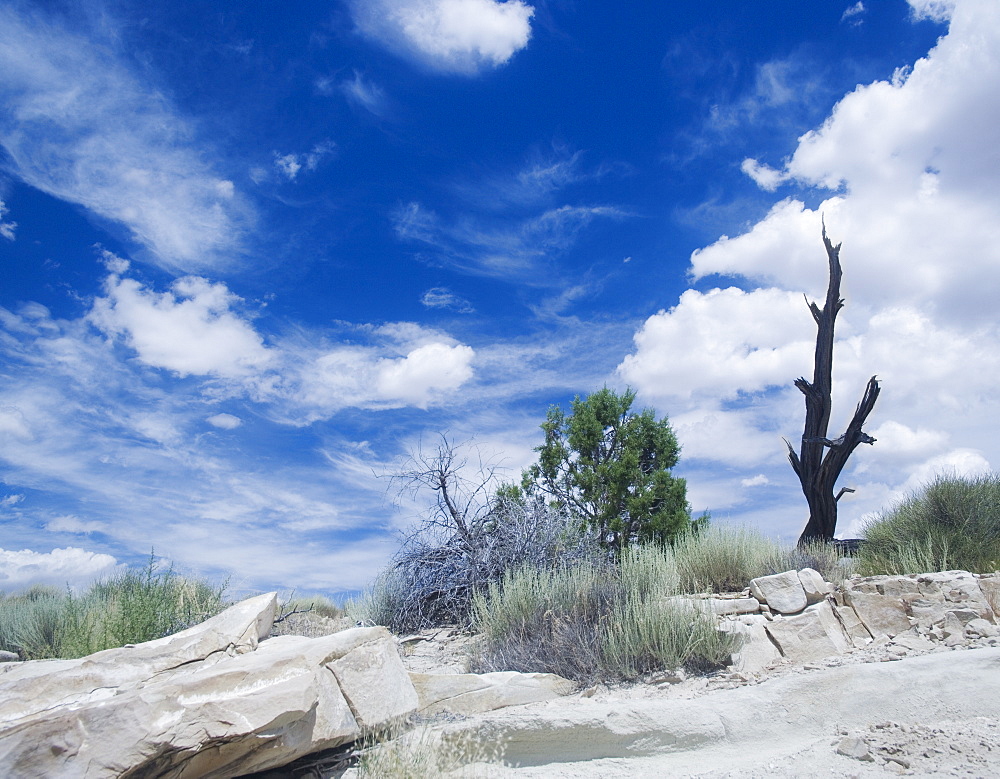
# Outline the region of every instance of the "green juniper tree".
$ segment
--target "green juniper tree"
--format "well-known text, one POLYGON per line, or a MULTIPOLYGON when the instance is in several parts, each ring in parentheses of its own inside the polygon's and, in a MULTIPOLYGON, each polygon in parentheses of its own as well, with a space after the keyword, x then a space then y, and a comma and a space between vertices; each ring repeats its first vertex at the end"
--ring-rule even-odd
POLYGON ((584 399, 576 396, 569 416, 558 406, 551 407, 543 424, 545 443, 535 449, 539 454, 538 462, 523 473, 522 488, 530 497, 543 497, 578 515, 582 527, 594 531, 605 547, 618 548, 635 542, 672 540, 708 517, 692 522, 686 496, 686 480, 671 475, 671 469, 677 464, 680 447, 666 417, 657 420, 652 408, 636 413, 630 411, 636 393, 628 388, 621 396, 611 389, 605 388, 584 399))

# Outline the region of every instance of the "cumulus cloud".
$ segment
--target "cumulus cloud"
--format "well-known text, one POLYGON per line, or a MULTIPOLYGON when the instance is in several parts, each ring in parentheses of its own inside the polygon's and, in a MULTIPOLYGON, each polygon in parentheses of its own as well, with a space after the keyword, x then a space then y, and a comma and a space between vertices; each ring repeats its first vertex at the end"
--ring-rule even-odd
POLYGON ((763 289, 747 292, 734 287, 702 293, 694 290, 684 292, 677 306, 667 312, 662 311, 648 318, 635 337, 636 351, 622 362, 619 372, 626 381, 645 393, 686 399, 707 394, 731 400, 740 392, 753 392, 786 383, 789 376, 798 376, 808 367, 812 346, 809 341, 810 317, 800 295, 776 289, 763 289))
POLYGON ((154 367, 167 369, 181 376, 196 375, 238 378, 262 370, 272 361, 272 355, 250 323, 238 315, 234 308, 241 300, 221 283, 212 283, 202 277, 188 276, 174 281, 169 292, 157 293, 134 280, 112 274, 105 282, 106 297, 96 299, 90 315, 91 321, 107 335, 121 337, 130 348, 134 349, 141 361, 154 367))
POLYGON ((530 21, 535 10, 520 0, 376 0, 370 2, 354 1, 352 6, 354 22, 362 33, 402 55, 410 57, 438 70, 471 75, 488 68, 504 65, 518 51, 527 46, 531 33, 530 21))
POLYGON ((146 82, 116 49, 117 43, 96 32, 90 37, 70 32, 38 13, 21 12, 24 6, 8 5, 0 8, 0 96, 6 109, 0 116, 0 143, 6 152, 5 167, 13 175, 48 194, 81 205, 101 217, 122 224, 154 260, 172 269, 196 270, 231 261, 254 217, 230 180, 212 166, 210 147, 199 147, 193 126, 164 96, 146 82))
POLYGON ((24 550, 17 551, 0 549, 0 591, 11 593, 36 585, 44 585, 62 588, 68 585, 77 590, 84 588, 97 579, 111 576, 122 568, 113 556, 96 553, 73 547, 55 549, 47 553, 24 550))
POLYGON ((413 346, 400 356, 380 356, 380 349, 345 346, 300 358, 301 369, 296 379, 290 400, 293 407, 301 409, 304 423, 328 416, 347 406, 367 408, 391 408, 412 405, 423 409, 442 400, 472 377, 474 350, 466 345, 435 341, 413 346))
MULTIPOLYGON (((732 287, 684 292, 675 308, 651 316, 636 334, 634 352, 622 361, 618 373, 648 398, 675 410, 685 454, 707 460, 701 474, 716 481, 720 502, 728 506, 738 486, 763 474, 771 484, 770 494, 801 501, 793 474, 781 460, 780 436, 795 442, 801 431, 802 397, 790 384, 796 377, 811 374, 815 331, 801 294, 822 302, 827 280, 826 258, 820 238, 822 220, 835 241, 841 240, 846 306, 838 319, 831 435, 840 435, 869 376, 878 374, 884 389, 868 427, 879 443, 856 452, 840 483, 859 488, 841 503, 842 528, 856 533, 859 519, 940 472, 980 473, 997 459, 997 445, 981 421, 1000 415, 993 387, 1000 372, 1000 325, 993 300, 1000 281, 1000 196, 995 185, 1000 156, 994 129, 1000 121, 1000 7, 989 0, 962 0, 952 3, 911 1, 914 17, 950 21, 948 32, 925 57, 877 82, 861 85, 840 100, 822 125, 802 136, 793 154, 776 170, 748 158, 742 169, 767 192, 793 182, 811 196, 783 198, 741 236, 721 238, 690 257, 693 279, 741 278, 750 292, 732 287), (719 466, 731 469, 728 484, 719 480, 719 466), (742 455, 764 456, 767 469, 742 455)), ((792 537, 802 525, 775 528, 792 537)))

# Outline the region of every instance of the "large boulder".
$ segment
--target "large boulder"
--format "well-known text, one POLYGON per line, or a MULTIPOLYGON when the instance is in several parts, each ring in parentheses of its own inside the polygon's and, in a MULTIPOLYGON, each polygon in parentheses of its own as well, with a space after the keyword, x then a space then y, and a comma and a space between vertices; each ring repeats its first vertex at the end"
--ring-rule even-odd
POLYGON ((358 628, 315 639, 290 636, 261 640, 269 631, 277 599, 273 594, 248 600, 201 625, 166 639, 100 653, 74 661, 45 661, 5 666, 0 678, 0 763, 12 777, 227 777, 278 767, 307 754, 354 741, 368 728, 380 727, 416 711, 418 699, 399 658, 395 639, 385 628, 358 628))
POLYGON ((783 614, 791 614, 801 612, 807 605, 807 597, 797 572, 792 570, 787 572, 756 578, 750 582, 751 594, 759 601, 767 604, 771 611, 783 614))
POLYGON ((846 589, 844 593, 846 605, 852 608, 871 635, 875 638, 883 636, 895 636, 912 628, 902 600, 898 597, 871 592, 846 589))
POLYGON ((767 623, 765 627, 768 633, 778 646, 783 656, 797 662, 805 662, 845 653, 854 649, 852 641, 847 636, 830 603, 825 601, 809 607, 799 615, 777 619, 767 623))

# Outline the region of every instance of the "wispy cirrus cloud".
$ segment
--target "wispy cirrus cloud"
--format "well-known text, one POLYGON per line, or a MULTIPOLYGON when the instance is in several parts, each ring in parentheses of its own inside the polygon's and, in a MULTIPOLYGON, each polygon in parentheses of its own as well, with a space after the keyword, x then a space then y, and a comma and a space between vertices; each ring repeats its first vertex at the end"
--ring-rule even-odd
POLYGON ((5 149, 7 173, 49 194, 87 208, 98 216, 124 227, 128 236, 144 247, 155 262, 168 268, 195 271, 230 263, 241 250, 243 239, 254 222, 254 210, 213 162, 210 145, 199 143, 197 126, 174 107, 169 98, 141 77, 118 50, 119 42, 94 29, 88 36, 64 28, 58 18, 9 4, 0 9, 0 97, 7 108, 0 116, 0 144, 5 149))
POLYGON ((530 21, 535 9, 520 0, 378 0, 367 2, 355 0, 351 3, 353 18, 360 32, 397 53, 441 71, 470 75, 505 64, 518 51, 526 47, 531 35, 530 21))
MULTIPOLYGON (((352 327, 350 342, 317 331, 261 341, 237 298, 222 284, 185 277, 166 293, 113 273, 105 291, 117 297, 109 313, 115 327, 98 332, 93 315, 70 320, 56 319, 42 306, 28 303, 15 312, 0 308, 0 357, 11 380, 0 386, 0 453, 5 479, 24 488, 0 500, 5 547, 79 546, 82 538, 119 558, 132 559, 156 548, 210 576, 252 570, 257 587, 299 581, 300 587, 332 591, 358 589, 391 552, 395 542, 387 532, 393 512, 384 505, 384 486, 371 474, 381 463, 366 450, 367 480, 337 469, 317 451, 319 435, 309 424, 339 414, 349 420, 354 410, 430 409, 473 378, 474 350, 439 332, 410 323, 352 327), (308 546, 324 563, 302 573, 301 552, 308 546), (274 448, 278 439, 298 441, 291 449, 274 448), (164 345, 171 332, 177 344, 164 345)), ((83 578, 116 562, 105 555, 94 570, 90 552, 76 549, 70 558, 83 578)), ((46 568, 33 580, 62 575, 57 559, 42 556, 35 561, 46 568)), ((323 449, 356 449, 326 432, 323 449)))
POLYGON ((533 275, 536 282, 543 281, 538 274, 548 275, 547 262, 554 260, 573 245, 578 234, 597 219, 621 220, 632 214, 616 206, 559 206, 527 218, 507 220, 487 217, 459 219, 448 223, 418 203, 412 202, 399 207, 393 215, 394 228, 400 240, 422 244, 431 249, 430 261, 477 275, 525 279, 533 275))
POLYGON ((3 200, 0 200, 0 236, 8 240, 15 241, 15 231, 17 227, 17 223, 12 221, 4 221, 4 217, 9 211, 3 200))
POLYGON ((354 71, 352 78, 342 81, 338 87, 350 103, 367 111, 377 117, 384 118, 389 112, 389 100, 383 88, 358 71, 354 71))
POLYGON ((448 309, 465 314, 474 312, 475 310, 469 301, 457 295, 447 288, 443 287, 433 287, 424 292, 420 300, 421 304, 428 308, 437 309, 448 309))

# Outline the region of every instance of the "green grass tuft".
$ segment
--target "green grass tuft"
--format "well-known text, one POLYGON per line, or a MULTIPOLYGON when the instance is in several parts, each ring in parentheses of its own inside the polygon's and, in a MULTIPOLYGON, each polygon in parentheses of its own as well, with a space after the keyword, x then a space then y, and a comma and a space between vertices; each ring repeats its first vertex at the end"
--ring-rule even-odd
POLYGON ((0 649, 17 652, 23 659, 66 658, 81 657, 101 650, 148 641, 178 632, 219 613, 226 606, 223 597, 226 585, 216 588, 203 581, 178 576, 172 569, 158 570, 153 556, 142 569, 130 569, 110 578, 96 582, 81 596, 48 588, 34 588, 22 594, 0 598, 0 649))
POLYGON ((991 474, 978 477, 939 476, 923 488, 867 524, 863 531, 866 542, 858 555, 858 573, 864 575, 917 573, 955 569, 983 573, 1000 571, 1000 474, 991 474))

